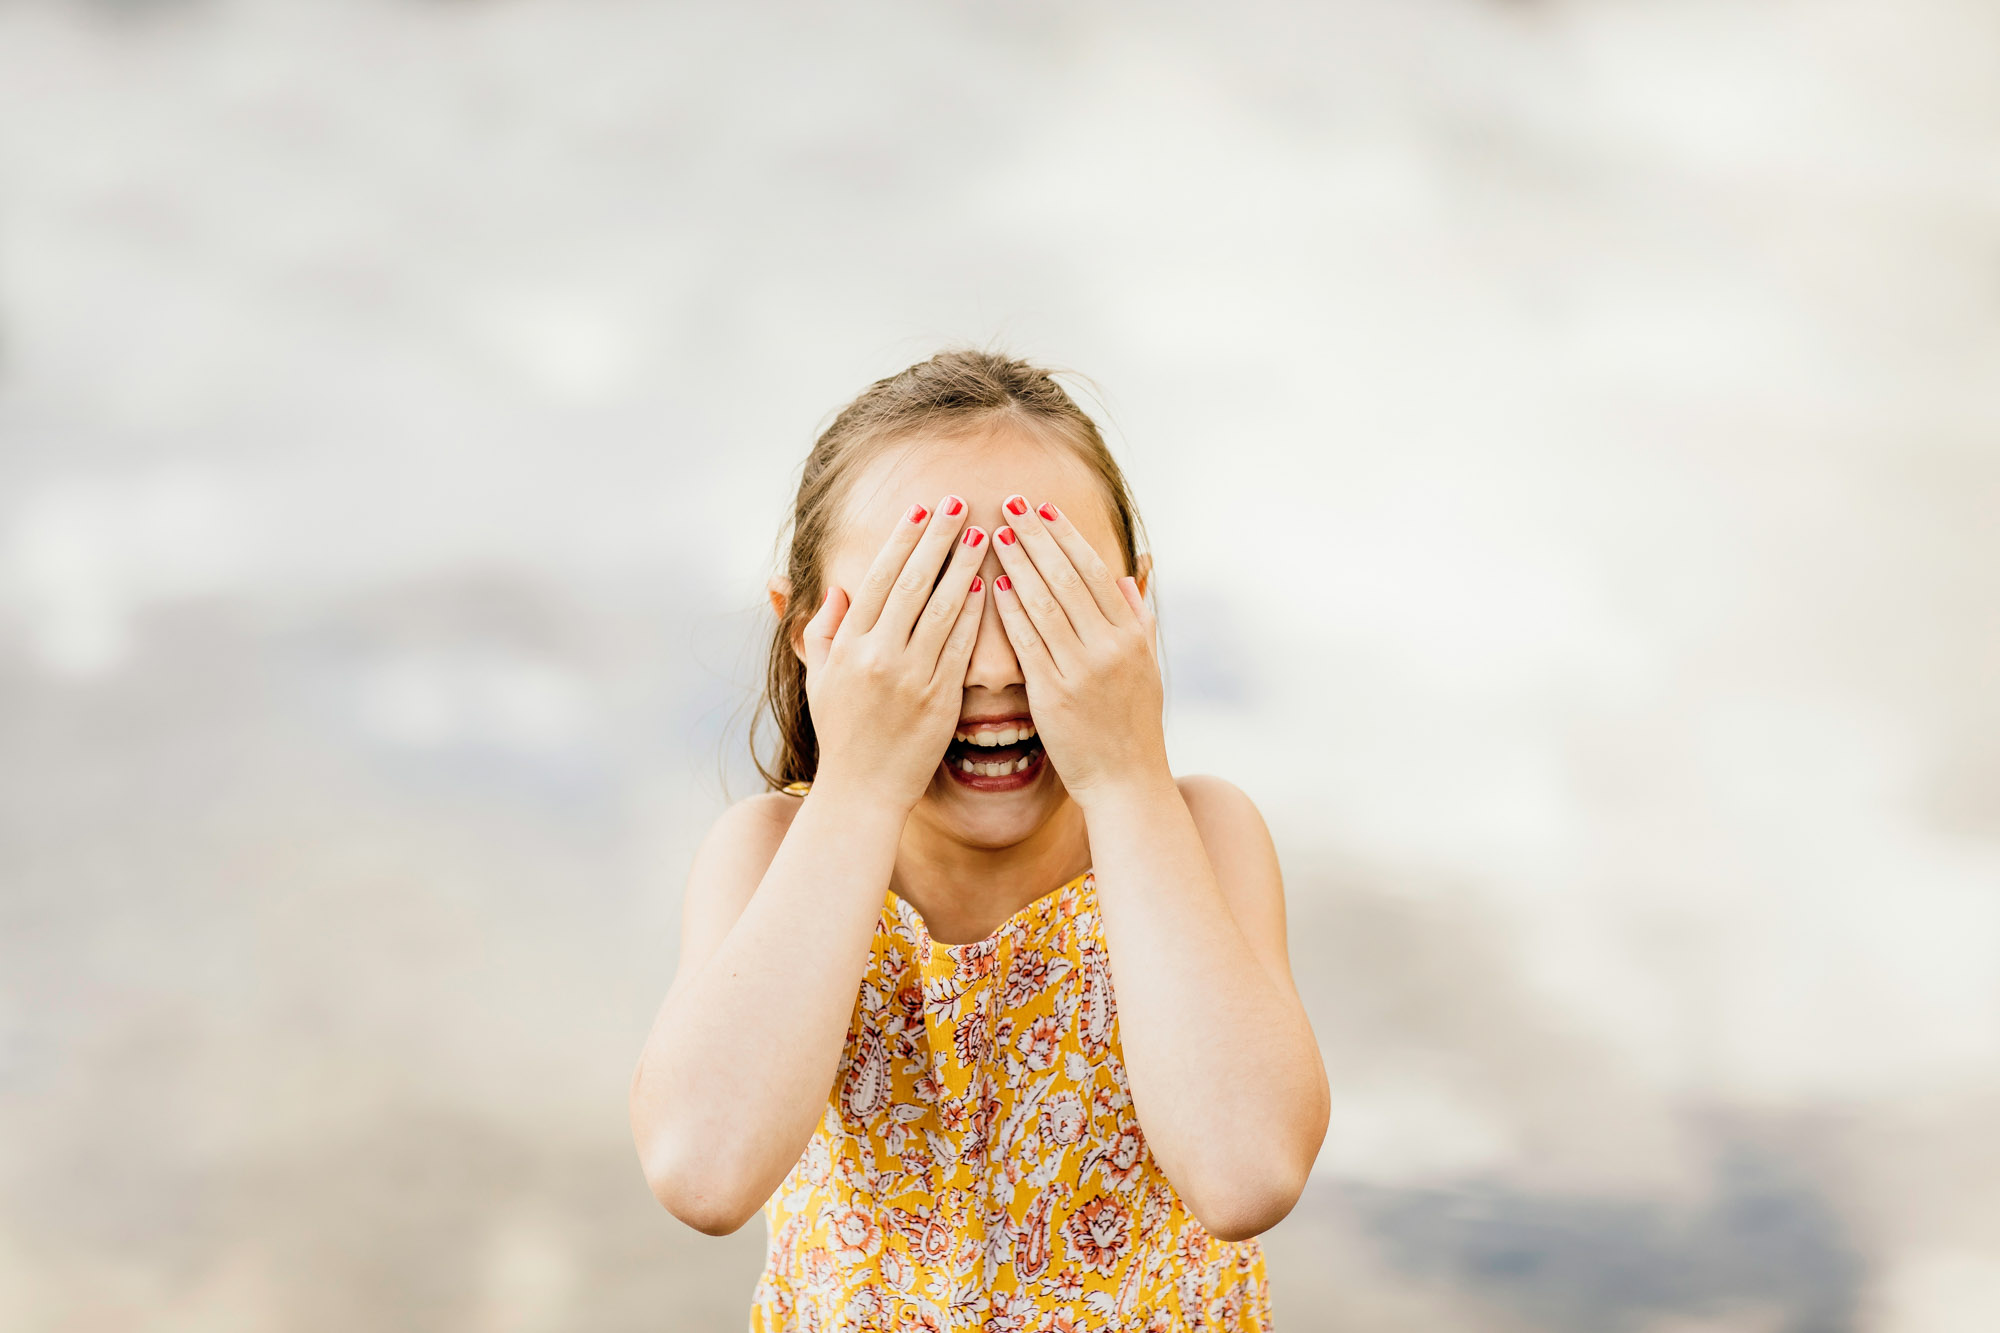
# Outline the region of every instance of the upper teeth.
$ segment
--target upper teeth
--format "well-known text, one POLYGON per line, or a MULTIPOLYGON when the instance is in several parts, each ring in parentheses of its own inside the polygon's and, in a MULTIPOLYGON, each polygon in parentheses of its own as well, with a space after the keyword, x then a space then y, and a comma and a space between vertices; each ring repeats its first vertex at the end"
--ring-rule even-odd
POLYGON ((955 739, 961 742, 983 747, 1007 746, 1032 737, 1036 734, 1032 725, 1025 723, 1009 723, 996 728, 982 728, 974 732, 962 730, 955 733, 955 739))

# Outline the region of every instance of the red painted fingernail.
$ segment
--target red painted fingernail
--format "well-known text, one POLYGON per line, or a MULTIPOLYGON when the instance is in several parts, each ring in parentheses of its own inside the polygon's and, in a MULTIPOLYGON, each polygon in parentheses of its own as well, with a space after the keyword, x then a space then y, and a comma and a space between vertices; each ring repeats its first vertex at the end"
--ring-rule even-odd
POLYGON ((983 582, 980 577, 974 576, 968 592, 975 593, 981 592, 983 588, 983 582))
POLYGON ((928 516, 928 512, 922 505, 913 505, 906 515, 906 519, 912 523, 921 523, 928 516))
POLYGON ((1009 526, 1003 526, 995 531, 994 535, 997 541, 1010 545, 1014 544, 1017 539, 1015 531, 1009 526))
POLYGON ((1059 517, 1059 512, 1052 503, 1044 503, 1037 511, 1041 518, 1046 521, 1053 522, 1059 517))
POLYGON ((947 516, 956 516, 962 512, 964 506, 960 498, 955 496, 948 496, 945 503, 944 512, 947 516))
POLYGON ((962 538, 963 543, 970 547, 978 547, 984 539, 984 532, 979 527, 969 527, 962 538))
POLYGON ((1018 494, 1008 498, 1005 503, 1006 510, 1016 515, 1024 515, 1028 507, 1024 497, 1018 494))
POLYGON ((1010 577, 1004 574, 996 578, 996 588, 1004 591, 1011 590, 1012 586, 1010 577))

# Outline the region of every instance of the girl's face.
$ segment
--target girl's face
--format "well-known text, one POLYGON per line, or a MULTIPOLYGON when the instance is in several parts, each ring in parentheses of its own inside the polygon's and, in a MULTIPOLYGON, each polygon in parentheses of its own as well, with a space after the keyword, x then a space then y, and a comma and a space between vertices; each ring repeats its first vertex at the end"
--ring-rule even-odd
MULTIPOLYGON (((1051 500, 1072 520, 1110 568, 1129 575, 1102 484, 1088 466, 1062 445, 1047 443, 1016 427, 1002 425, 974 436, 939 440, 923 438, 890 447, 862 468, 851 485, 826 570, 831 582, 848 589, 857 587, 892 530, 913 503, 934 509, 943 495, 959 495, 971 507, 967 522, 991 533, 1009 521, 1002 502, 1018 492, 1034 507, 1051 500)), ((995 848, 1017 844, 1043 825, 1068 798, 1059 776, 1044 755, 1021 773, 998 778, 964 773, 960 760, 1011 759, 1038 754, 1041 746, 1032 739, 997 751, 972 748, 954 739, 913 816, 933 821, 944 833, 970 845, 995 848)), ((988 595, 964 681, 959 732, 1018 730, 1033 723, 1022 671, 998 614, 997 599, 988 595)), ((989 585, 1003 571, 990 543, 980 574, 989 585)), ((1135 571, 1143 592, 1146 571, 1135 571)))

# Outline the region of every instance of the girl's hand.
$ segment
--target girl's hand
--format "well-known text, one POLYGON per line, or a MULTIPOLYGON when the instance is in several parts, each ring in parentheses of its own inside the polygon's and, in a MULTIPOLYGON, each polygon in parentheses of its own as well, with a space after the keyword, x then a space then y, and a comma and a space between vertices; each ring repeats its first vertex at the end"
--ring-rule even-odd
POLYGON ((916 504, 898 521, 855 594, 831 585, 823 605, 803 629, 807 700, 820 752, 815 782, 875 791, 909 809, 921 798, 946 750, 961 711, 964 679, 980 621, 984 592, 974 574, 985 554, 985 531, 964 525, 968 509, 958 496, 946 496, 934 516, 916 504), (949 556, 941 581, 937 571, 949 556))
POLYGON ((1156 625, 1132 576, 1114 577, 1098 554, 1053 503, 1032 512, 1018 494, 1004 503, 1014 525, 995 530, 995 548, 1007 573, 994 581, 1001 619, 1024 673, 1034 726, 1066 788, 1082 803, 1114 790, 1171 781, 1163 735, 1163 688, 1156 652, 1156 625))

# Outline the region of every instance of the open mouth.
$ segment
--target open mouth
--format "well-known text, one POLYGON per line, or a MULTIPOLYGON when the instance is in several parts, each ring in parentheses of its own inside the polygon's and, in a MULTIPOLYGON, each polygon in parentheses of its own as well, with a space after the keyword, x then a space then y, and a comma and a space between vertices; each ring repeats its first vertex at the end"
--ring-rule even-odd
POLYGON ((1028 718, 988 719, 961 725, 947 749, 942 765, 950 776, 961 785, 985 791, 1009 790, 1025 786, 1037 779, 1045 765, 1045 752, 1028 718))

